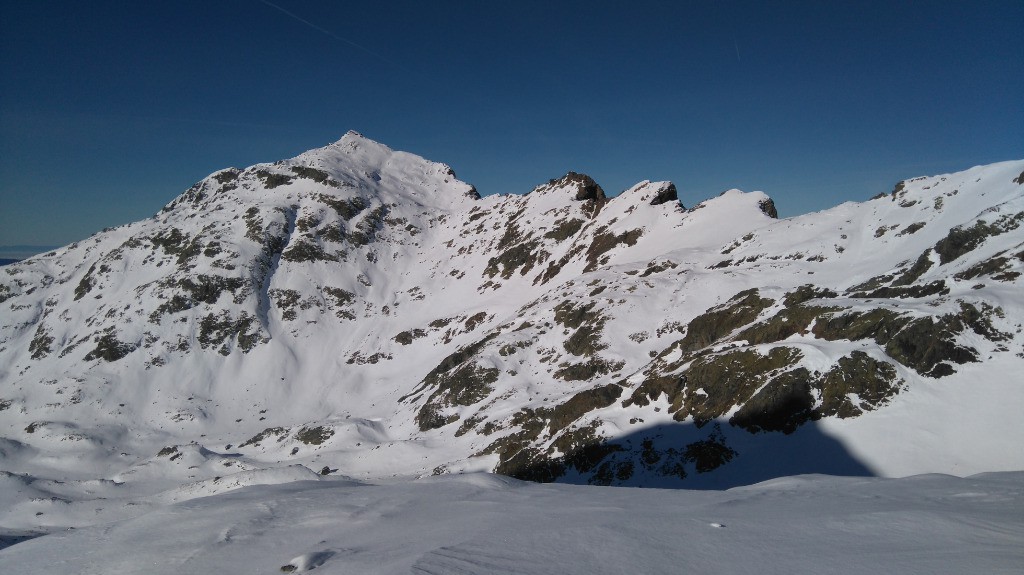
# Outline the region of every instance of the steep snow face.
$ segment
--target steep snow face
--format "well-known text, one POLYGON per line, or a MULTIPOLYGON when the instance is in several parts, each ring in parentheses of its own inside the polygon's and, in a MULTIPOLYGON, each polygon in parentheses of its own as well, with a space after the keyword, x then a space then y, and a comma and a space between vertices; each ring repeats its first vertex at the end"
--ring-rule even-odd
POLYGON ((493 470, 530 479, 658 486, 730 486, 796 473, 905 475, 925 472, 966 473, 1024 468, 1024 457, 1013 441, 1024 429, 1011 411, 1024 400, 1020 274, 1024 265, 1024 161, 902 182, 890 196, 779 221, 768 196, 731 190, 686 210, 669 182, 642 182, 610 200, 591 178, 571 172, 521 196, 480 196, 447 167, 349 133, 334 144, 279 162, 216 172, 179 196, 153 218, 109 231, 0 271, 0 451, 16 492, 0 525, 25 530, 89 523, 88 502, 98 496, 127 502, 113 514, 129 515, 162 492, 170 501, 211 482, 240 485, 313 471, 369 478, 493 470), (76 509, 55 519, 34 504, 39 497, 63 497, 76 509))

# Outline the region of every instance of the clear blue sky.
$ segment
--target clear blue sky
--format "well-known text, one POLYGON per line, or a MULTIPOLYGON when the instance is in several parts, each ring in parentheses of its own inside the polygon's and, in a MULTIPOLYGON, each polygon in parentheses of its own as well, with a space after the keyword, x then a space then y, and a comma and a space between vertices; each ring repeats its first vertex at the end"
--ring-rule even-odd
POLYGON ((769 192, 785 217, 888 191, 900 179, 1024 157, 1024 2, 717 1, 657 2, 317 2, 241 0, 153 2, 5 2, 0 15, 0 244, 66 244, 106 227, 148 217, 197 180, 218 169, 286 158, 330 142, 351 128, 387 145, 447 163, 483 193, 520 193, 570 170, 588 173, 613 194, 642 179, 675 181, 687 206, 732 187, 769 192))

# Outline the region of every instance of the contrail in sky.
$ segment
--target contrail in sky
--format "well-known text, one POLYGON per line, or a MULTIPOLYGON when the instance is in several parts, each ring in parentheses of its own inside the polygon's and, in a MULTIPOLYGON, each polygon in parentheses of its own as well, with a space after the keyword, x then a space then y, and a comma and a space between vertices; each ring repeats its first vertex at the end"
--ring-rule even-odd
POLYGON ((282 7, 267 0, 259 0, 264 4, 273 8, 302 23, 335 39, 358 49, 386 63, 397 67, 407 72, 410 72, 406 68, 365 47, 333 33, 289 11, 282 7))
POLYGON ((736 52, 737 60, 739 63, 740 59, 740 54, 738 46, 738 42, 734 37, 734 44, 736 52))

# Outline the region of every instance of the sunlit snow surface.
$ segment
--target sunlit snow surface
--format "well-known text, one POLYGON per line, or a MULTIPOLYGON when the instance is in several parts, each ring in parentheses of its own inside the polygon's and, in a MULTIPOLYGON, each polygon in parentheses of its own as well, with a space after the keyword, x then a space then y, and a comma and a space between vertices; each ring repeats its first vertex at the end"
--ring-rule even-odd
POLYGON ((523 483, 491 474, 445 476, 388 484, 371 484, 338 478, 256 486, 164 507, 127 521, 67 531, 16 544, 0 552, 0 573, 34 574, 79 573, 125 574, 242 573, 248 574, 314 571, 318 573, 409 574, 782 573, 1019 573, 1024 565, 1024 473, 1008 472, 962 478, 928 475, 896 479, 796 476, 723 491, 664 490, 523 483))

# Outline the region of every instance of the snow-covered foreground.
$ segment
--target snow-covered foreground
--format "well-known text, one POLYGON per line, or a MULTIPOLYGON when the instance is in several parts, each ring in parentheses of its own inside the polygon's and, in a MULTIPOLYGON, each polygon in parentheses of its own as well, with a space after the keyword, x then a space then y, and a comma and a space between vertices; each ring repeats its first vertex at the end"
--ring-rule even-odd
POLYGON ((238 573, 248 574, 314 571, 321 573, 541 574, 646 573, 1020 573, 1024 565, 1024 471, 962 477, 927 475, 896 479, 795 476, 723 491, 665 490, 527 483, 491 474, 449 475, 388 484, 369 484, 338 478, 255 486, 166 506, 129 520, 59 533, 19 543, 0 551, 0 572, 21 574, 238 573))

